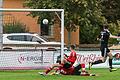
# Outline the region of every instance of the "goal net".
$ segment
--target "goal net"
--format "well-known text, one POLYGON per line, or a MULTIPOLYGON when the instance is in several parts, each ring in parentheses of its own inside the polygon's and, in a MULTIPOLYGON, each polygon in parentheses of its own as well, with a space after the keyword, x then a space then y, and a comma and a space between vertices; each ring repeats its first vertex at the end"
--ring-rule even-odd
POLYGON ((1 63, 0 69, 31 69, 42 68, 46 66, 48 66, 56 62, 57 56, 60 55, 61 55, 61 59, 63 59, 64 49, 64 10, 62 9, 0 9, 0 46, 1 50, 0 55, 0 65, 1 63))

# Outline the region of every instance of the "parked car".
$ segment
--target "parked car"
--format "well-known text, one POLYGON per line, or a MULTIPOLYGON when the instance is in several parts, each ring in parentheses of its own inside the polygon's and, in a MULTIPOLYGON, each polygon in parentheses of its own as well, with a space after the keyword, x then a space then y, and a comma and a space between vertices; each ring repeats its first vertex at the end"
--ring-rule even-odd
MULTIPOLYGON (((57 46, 58 47, 59 45, 59 49, 61 44, 60 42, 54 42, 56 41, 51 42, 46 38, 42 36, 37 35, 39 34, 25 33, 13 33, 9 34, 3 34, 3 45, 6 45, 2 47, 4 47, 5 50, 5 48, 9 48, 13 49, 13 45, 16 46, 14 45, 19 45, 23 47, 26 45, 33 45, 31 46, 36 45, 38 46, 39 45, 43 47, 43 45, 45 49, 48 48, 55 48, 57 46)), ((18 48, 17 46, 16 49, 18 48)), ((39 48, 41 47, 36 47, 39 48)))

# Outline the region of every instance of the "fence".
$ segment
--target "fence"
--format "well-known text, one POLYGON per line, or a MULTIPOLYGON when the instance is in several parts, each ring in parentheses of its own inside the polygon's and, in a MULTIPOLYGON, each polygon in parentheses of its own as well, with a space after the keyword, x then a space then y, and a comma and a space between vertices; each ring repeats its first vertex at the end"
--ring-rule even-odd
MULTIPOLYGON (((0 51, 0 69, 5 69, 3 70, 12 69, 44 69, 49 66, 55 63, 56 63, 57 59, 57 56, 61 55, 60 54, 60 50, 56 50, 36 49, 22 49, 18 50, 6 50, 0 51)), ((101 52, 99 51, 92 51, 89 50, 85 51, 76 51, 77 55, 77 59, 74 65, 78 64, 79 63, 85 63, 86 65, 86 67, 88 67, 88 63, 94 61, 99 60, 101 57, 101 52)), ((113 67, 120 67, 120 50, 112 50, 113 58, 113 67)), ((95 65, 93 65, 93 68, 107 68, 109 67, 108 62, 108 57, 105 63, 103 63, 95 65)), ((70 51, 65 51, 64 53, 68 55, 70 54, 70 51)))
POLYGON ((28 50, 5 50, 0 52, 0 69, 42 69, 47 67, 50 66, 50 65, 55 63, 57 59, 57 56, 60 55, 60 50, 53 51, 49 50, 39 49, 38 50, 32 49, 34 50, 30 49, 31 50, 26 49, 28 50))

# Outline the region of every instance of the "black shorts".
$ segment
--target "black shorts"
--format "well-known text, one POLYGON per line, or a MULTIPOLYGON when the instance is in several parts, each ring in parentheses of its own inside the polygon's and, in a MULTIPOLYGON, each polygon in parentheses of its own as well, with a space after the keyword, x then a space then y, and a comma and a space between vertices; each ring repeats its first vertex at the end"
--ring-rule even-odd
POLYGON ((65 69, 70 68, 72 65, 72 63, 70 62, 66 62, 63 66, 65 69))
POLYGON ((74 71, 73 75, 80 75, 82 73, 79 71, 81 68, 81 64, 79 65, 75 67, 74 66, 74 71))
POLYGON ((103 46, 102 45, 100 49, 101 51, 101 56, 103 57, 107 57, 107 56, 110 51, 108 48, 109 47, 103 46))

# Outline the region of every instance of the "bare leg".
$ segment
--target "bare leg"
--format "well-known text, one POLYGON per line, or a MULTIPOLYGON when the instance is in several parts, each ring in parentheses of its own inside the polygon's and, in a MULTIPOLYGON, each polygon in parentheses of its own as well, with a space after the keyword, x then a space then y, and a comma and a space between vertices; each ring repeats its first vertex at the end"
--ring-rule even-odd
POLYGON ((45 74, 47 74, 53 69, 56 67, 61 67, 62 65, 57 63, 55 64, 54 64, 45 71, 45 74))
POLYGON ((111 70, 112 68, 112 59, 113 57, 111 53, 112 52, 108 53, 109 59, 109 66, 111 70))
POLYGON ((61 63, 62 64, 64 64, 68 62, 66 59, 63 59, 61 63))

